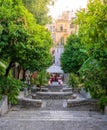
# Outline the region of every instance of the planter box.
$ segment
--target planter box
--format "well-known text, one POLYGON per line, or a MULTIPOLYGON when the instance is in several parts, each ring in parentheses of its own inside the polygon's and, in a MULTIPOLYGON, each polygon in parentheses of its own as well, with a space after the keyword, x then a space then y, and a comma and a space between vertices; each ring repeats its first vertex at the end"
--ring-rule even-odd
POLYGON ((8 103, 7 96, 3 96, 2 99, 1 101, 0 99, 0 116, 1 116, 8 112, 8 103))

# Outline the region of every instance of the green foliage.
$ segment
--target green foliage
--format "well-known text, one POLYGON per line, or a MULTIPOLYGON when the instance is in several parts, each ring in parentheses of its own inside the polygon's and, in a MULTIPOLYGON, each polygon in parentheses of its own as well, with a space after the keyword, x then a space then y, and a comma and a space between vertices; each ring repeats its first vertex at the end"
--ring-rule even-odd
POLYGON ((81 67, 79 71, 83 83, 87 90, 89 90, 92 96, 96 98, 99 98, 106 93, 105 88, 105 87, 107 84, 107 72, 106 74, 107 68, 107 28, 107 4, 105 4, 100 0, 90 0, 86 9, 81 9, 81 10, 77 12, 77 19, 76 21, 79 26, 78 35, 82 44, 87 52, 89 58, 87 58, 87 59, 81 67))
POLYGON ((44 70, 40 72, 38 72, 36 79, 32 79, 32 83, 36 85, 38 86, 36 87, 42 87, 42 86, 47 84, 48 82, 48 75, 46 71, 44 70))
POLYGON ((17 51, 20 50, 19 54, 18 55, 19 62, 22 66, 24 69, 28 69, 33 72, 33 71, 37 70, 35 71, 40 71, 46 68, 51 65, 52 60, 51 55, 49 51, 52 44, 52 40, 50 34, 45 28, 38 25, 36 25, 33 33, 34 33, 33 35, 29 37, 27 44, 24 44, 24 48, 22 50, 22 45, 19 44, 17 47, 17 51))
POLYGON ((9 100, 12 104, 16 104, 17 102, 17 96, 19 93, 20 87, 23 85, 19 81, 12 78, 12 76, 8 76, 10 71, 15 65, 15 63, 17 63, 25 70, 29 69, 31 71, 39 70, 40 71, 47 68, 51 63, 52 59, 49 51, 52 44, 52 41, 50 33, 43 27, 39 25, 36 24, 34 16, 30 13, 28 11, 23 5, 21 1, 22 0, 0 0, 0 93, 8 96, 9 100), (6 64, 6 69, 3 64, 5 60, 6 64), (6 76, 4 78, 3 74, 4 75, 6 76))
POLYGON ((77 88, 79 88, 80 83, 79 78, 76 74, 72 73, 70 73, 69 76, 68 85, 74 89, 77 88))
MULTIPOLYGON (((79 35, 81 39, 82 43, 84 43, 84 45, 88 51, 88 52, 91 56, 92 54, 96 55, 96 52, 98 52, 102 51, 103 50, 105 51, 107 47, 106 43, 107 41, 107 29, 106 31, 107 25, 107 19, 106 15, 107 17, 106 11, 107 13, 107 6, 106 4, 102 4, 101 0, 90 0, 89 4, 88 5, 86 10, 80 10, 77 14, 77 22, 79 25, 79 35)), ((99 54, 97 53, 97 54, 98 56, 99 54)))
POLYGON ((67 73, 73 72, 76 73, 79 69, 80 67, 86 59, 87 57, 87 53, 80 42, 80 40, 78 36, 73 34, 73 35, 70 36, 67 40, 67 42, 65 46, 64 51, 61 57, 61 64, 62 68, 66 74, 67 73))
POLYGON ((49 12, 48 5, 49 5, 53 2, 50 2, 55 0, 50 0, 52 1, 48 0, 22 0, 25 6, 34 16, 36 20, 37 24, 44 25, 45 25, 50 22, 52 18, 49 16, 48 15, 48 10, 49 12))
POLYGON ((103 73, 106 71, 104 67, 100 64, 101 63, 92 57, 91 57, 87 59, 82 66, 79 71, 79 73, 81 77, 82 82, 83 82, 86 89, 90 91, 91 95, 95 98, 100 98, 102 94, 103 95, 105 94, 105 90, 104 87, 105 87, 107 83, 106 78, 106 73, 103 73))
POLYGON ((47 67, 51 64, 52 59, 49 51, 52 43, 52 41, 50 33, 43 27, 35 23, 35 19, 32 14, 30 14, 20 1, 22 0, 15 0, 17 1, 12 0, 9 0, 5 1, 0 1, 0 4, 3 6, 0 6, 0 41, 0 58, 6 60, 9 64, 7 67, 5 76, 8 76, 9 70, 14 66, 16 62, 18 63, 26 70, 28 69, 32 71, 39 70, 39 71, 47 67), (47 58, 48 60, 48 61, 46 60, 47 58))
POLYGON ((104 112, 105 105, 106 107, 107 105, 107 96, 102 96, 99 101, 99 105, 100 109, 104 112))
POLYGON ((23 84, 21 81, 13 79, 14 78, 8 78, 1 76, 0 77, 0 94, 3 95, 7 95, 10 103, 15 104, 17 103, 17 96, 19 95, 20 89, 23 84))
POLYGON ((4 61, 0 61, 0 75, 6 74, 5 73, 6 65, 2 62, 4 61))

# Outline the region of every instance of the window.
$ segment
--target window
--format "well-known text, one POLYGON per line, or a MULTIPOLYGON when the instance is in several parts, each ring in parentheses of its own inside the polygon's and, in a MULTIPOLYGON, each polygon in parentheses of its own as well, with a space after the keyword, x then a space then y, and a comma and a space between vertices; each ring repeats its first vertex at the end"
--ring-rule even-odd
POLYGON ((63 31, 63 25, 60 26, 60 31, 63 31))

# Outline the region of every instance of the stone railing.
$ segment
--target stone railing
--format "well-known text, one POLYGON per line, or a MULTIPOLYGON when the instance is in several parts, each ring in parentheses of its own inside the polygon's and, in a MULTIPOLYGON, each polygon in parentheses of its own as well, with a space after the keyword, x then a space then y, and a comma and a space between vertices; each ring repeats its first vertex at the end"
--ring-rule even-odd
POLYGON ((36 94, 32 94, 32 98, 35 99, 66 99, 73 98, 71 99, 75 98, 75 95, 74 97, 72 92, 37 92, 36 94))
POLYGON ((89 99, 82 98, 78 99, 68 99, 67 102, 67 107, 71 107, 69 108, 76 110, 76 108, 80 107, 79 108, 79 110, 87 110, 98 111, 99 109, 98 104, 98 100, 94 99, 89 99))
POLYGON ((3 96, 1 100, 0 101, 0 115, 3 115, 8 112, 8 105, 7 96, 3 96))

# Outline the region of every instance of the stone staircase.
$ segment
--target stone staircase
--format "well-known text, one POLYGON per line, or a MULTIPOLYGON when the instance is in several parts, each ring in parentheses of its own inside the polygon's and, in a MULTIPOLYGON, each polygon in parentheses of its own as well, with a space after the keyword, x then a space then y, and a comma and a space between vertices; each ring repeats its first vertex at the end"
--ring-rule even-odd
MULTIPOLYGON (((27 100, 26 98, 29 107, 20 105, 14 106, 10 109, 8 113, 3 116, 0 117, 0 130, 107 130, 107 117, 99 112, 97 111, 85 111, 83 106, 80 111, 80 107, 75 108, 69 107, 68 109, 67 104, 67 100, 65 99, 59 100, 61 99, 43 99, 42 102, 42 106, 40 107, 35 106, 34 103, 37 101, 33 99, 31 102, 31 99, 27 100), (33 102, 33 106, 32 104, 33 102)), ((22 99, 23 99, 23 93, 18 97, 22 99)), ((37 102, 40 103, 40 101, 37 102)))
POLYGON ((8 114, 5 115, 0 118, 0 130, 107 130, 107 117, 106 117, 100 113, 96 112, 86 111, 57 111, 35 110, 29 109, 31 110, 23 109, 19 109, 13 110, 11 109, 8 114))

